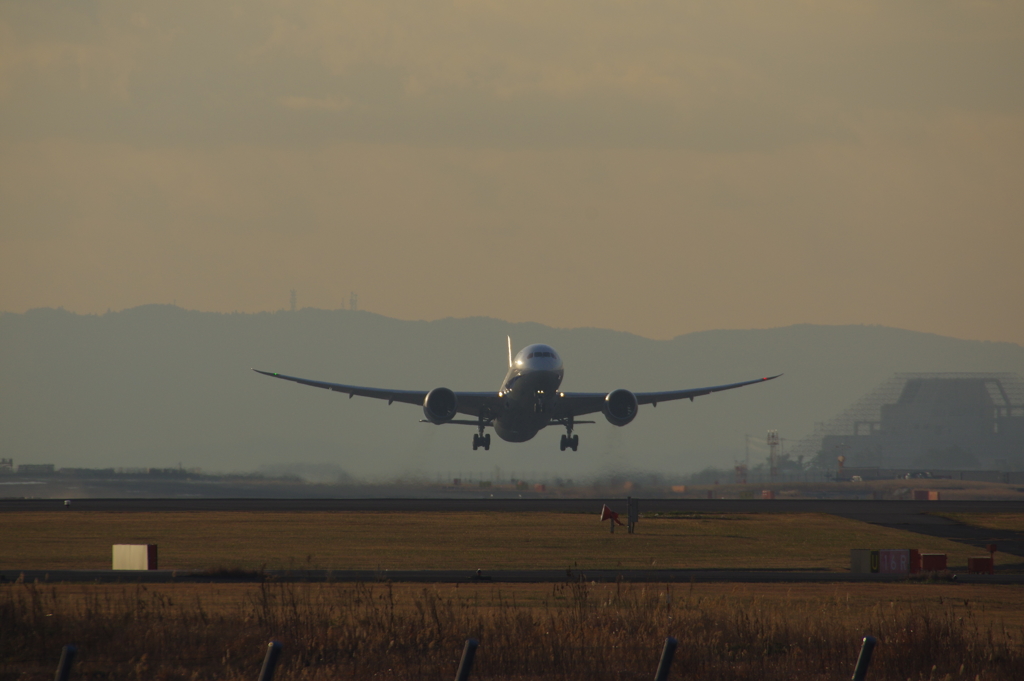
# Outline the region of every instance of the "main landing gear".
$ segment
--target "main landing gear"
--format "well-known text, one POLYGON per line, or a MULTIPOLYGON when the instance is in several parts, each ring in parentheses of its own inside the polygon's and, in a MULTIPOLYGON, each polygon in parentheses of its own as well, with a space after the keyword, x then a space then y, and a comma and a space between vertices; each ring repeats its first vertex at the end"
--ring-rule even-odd
POLYGON ((564 451, 569 448, 576 452, 579 444, 579 436, 573 434, 574 418, 572 414, 570 414, 564 419, 563 424, 567 428, 567 433, 561 436, 560 445, 560 450, 564 451))
POLYGON ((473 452, 475 452, 481 445, 483 449, 489 451, 490 449, 490 433, 483 434, 484 427, 494 424, 494 420, 488 418, 486 413, 480 413, 479 419, 476 423, 477 434, 473 435, 473 452))

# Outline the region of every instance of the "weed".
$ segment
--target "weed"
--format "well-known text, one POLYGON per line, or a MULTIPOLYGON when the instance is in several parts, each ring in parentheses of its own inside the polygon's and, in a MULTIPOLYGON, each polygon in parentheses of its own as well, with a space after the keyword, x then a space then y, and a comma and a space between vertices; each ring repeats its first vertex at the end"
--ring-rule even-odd
POLYGON ((882 604, 858 608, 839 595, 788 609, 758 596, 694 596, 692 583, 683 598, 666 585, 617 584, 603 589, 582 581, 552 585, 546 595, 525 604, 513 588, 480 587, 473 596, 443 586, 399 589, 388 583, 367 585, 264 582, 245 587, 244 596, 227 605, 210 603, 209 591, 196 590, 193 598, 176 597, 155 586, 138 585, 88 589, 23 583, 0 586, 0 679, 49 679, 62 644, 76 643, 81 651, 75 674, 84 679, 238 679, 254 677, 268 639, 284 643, 280 679, 451 678, 466 638, 482 641, 473 678, 627 681, 650 678, 666 635, 681 639, 672 676, 705 679, 849 679, 862 635, 875 635, 881 642, 872 665, 871 679, 966 678, 995 679, 1024 678, 1024 638, 1019 631, 976 622, 971 606, 882 604))

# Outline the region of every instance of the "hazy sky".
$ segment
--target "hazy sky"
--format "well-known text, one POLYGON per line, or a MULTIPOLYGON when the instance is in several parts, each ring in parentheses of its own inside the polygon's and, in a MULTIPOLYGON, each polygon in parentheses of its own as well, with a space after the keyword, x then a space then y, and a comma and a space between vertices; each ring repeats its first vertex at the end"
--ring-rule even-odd
POLYGON ((1024 10, 1022 2, 862 1, 538 2, 280 0, 142 2, 0 0, 0 311, 53 305, 88 314, 156 302, 215 311, 280 310, 296 288, 300 306, 342 308, 355 290, 364 309, 409 320, 480 315, 566 327, 599 326, 661 338, 703 329, 766 327, 805 322, 880 324, 961 337, 1024 343, 1024 10))

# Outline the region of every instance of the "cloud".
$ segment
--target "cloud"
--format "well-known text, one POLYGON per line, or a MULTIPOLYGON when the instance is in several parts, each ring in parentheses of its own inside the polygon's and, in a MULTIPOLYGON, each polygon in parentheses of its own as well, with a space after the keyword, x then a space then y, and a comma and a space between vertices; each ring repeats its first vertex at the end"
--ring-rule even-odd
POLYGON ((1024 80, 1024 48, 1018 39, 1024 10, 1014 3, 979 4, 859 3, 855 6, 802 3, 617 3, 541 3, 299 2, 267 1, 255 3, 138 3, 131 14, 115 3, 43 3, 7 4, 0 28, 0 123, 19 138, 77 134, 96 139, 204 144, 231 141, 397 140, 410 143, 551 148, 558 145, 720 148, 725 150, 851 139, 862 117, 875 110, 911 110, 923 118, 949 112, 1021 112, 1024 91, 1006 85, 1024 80), (338 114, 310 120, 310 112, 338 114))
POLYGON ((342 101, 335 97, 318 98, 295 96, 281 97, 279 101, 282 106, 288 109, 302 111, 306 110, 338 112, 343 111, 351 107, 351 101, 342 101))

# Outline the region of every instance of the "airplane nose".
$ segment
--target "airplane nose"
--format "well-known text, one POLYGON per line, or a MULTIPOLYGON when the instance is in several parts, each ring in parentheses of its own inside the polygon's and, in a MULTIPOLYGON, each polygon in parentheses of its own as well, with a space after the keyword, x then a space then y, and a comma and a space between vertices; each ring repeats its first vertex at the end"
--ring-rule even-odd
POLYGON ((557 371, 562 369, 562 363, 560 357, 550 347, 540 345, 538 346, 531 346, 524 350, 516 359, 516 365, 530 371, 557 371))

